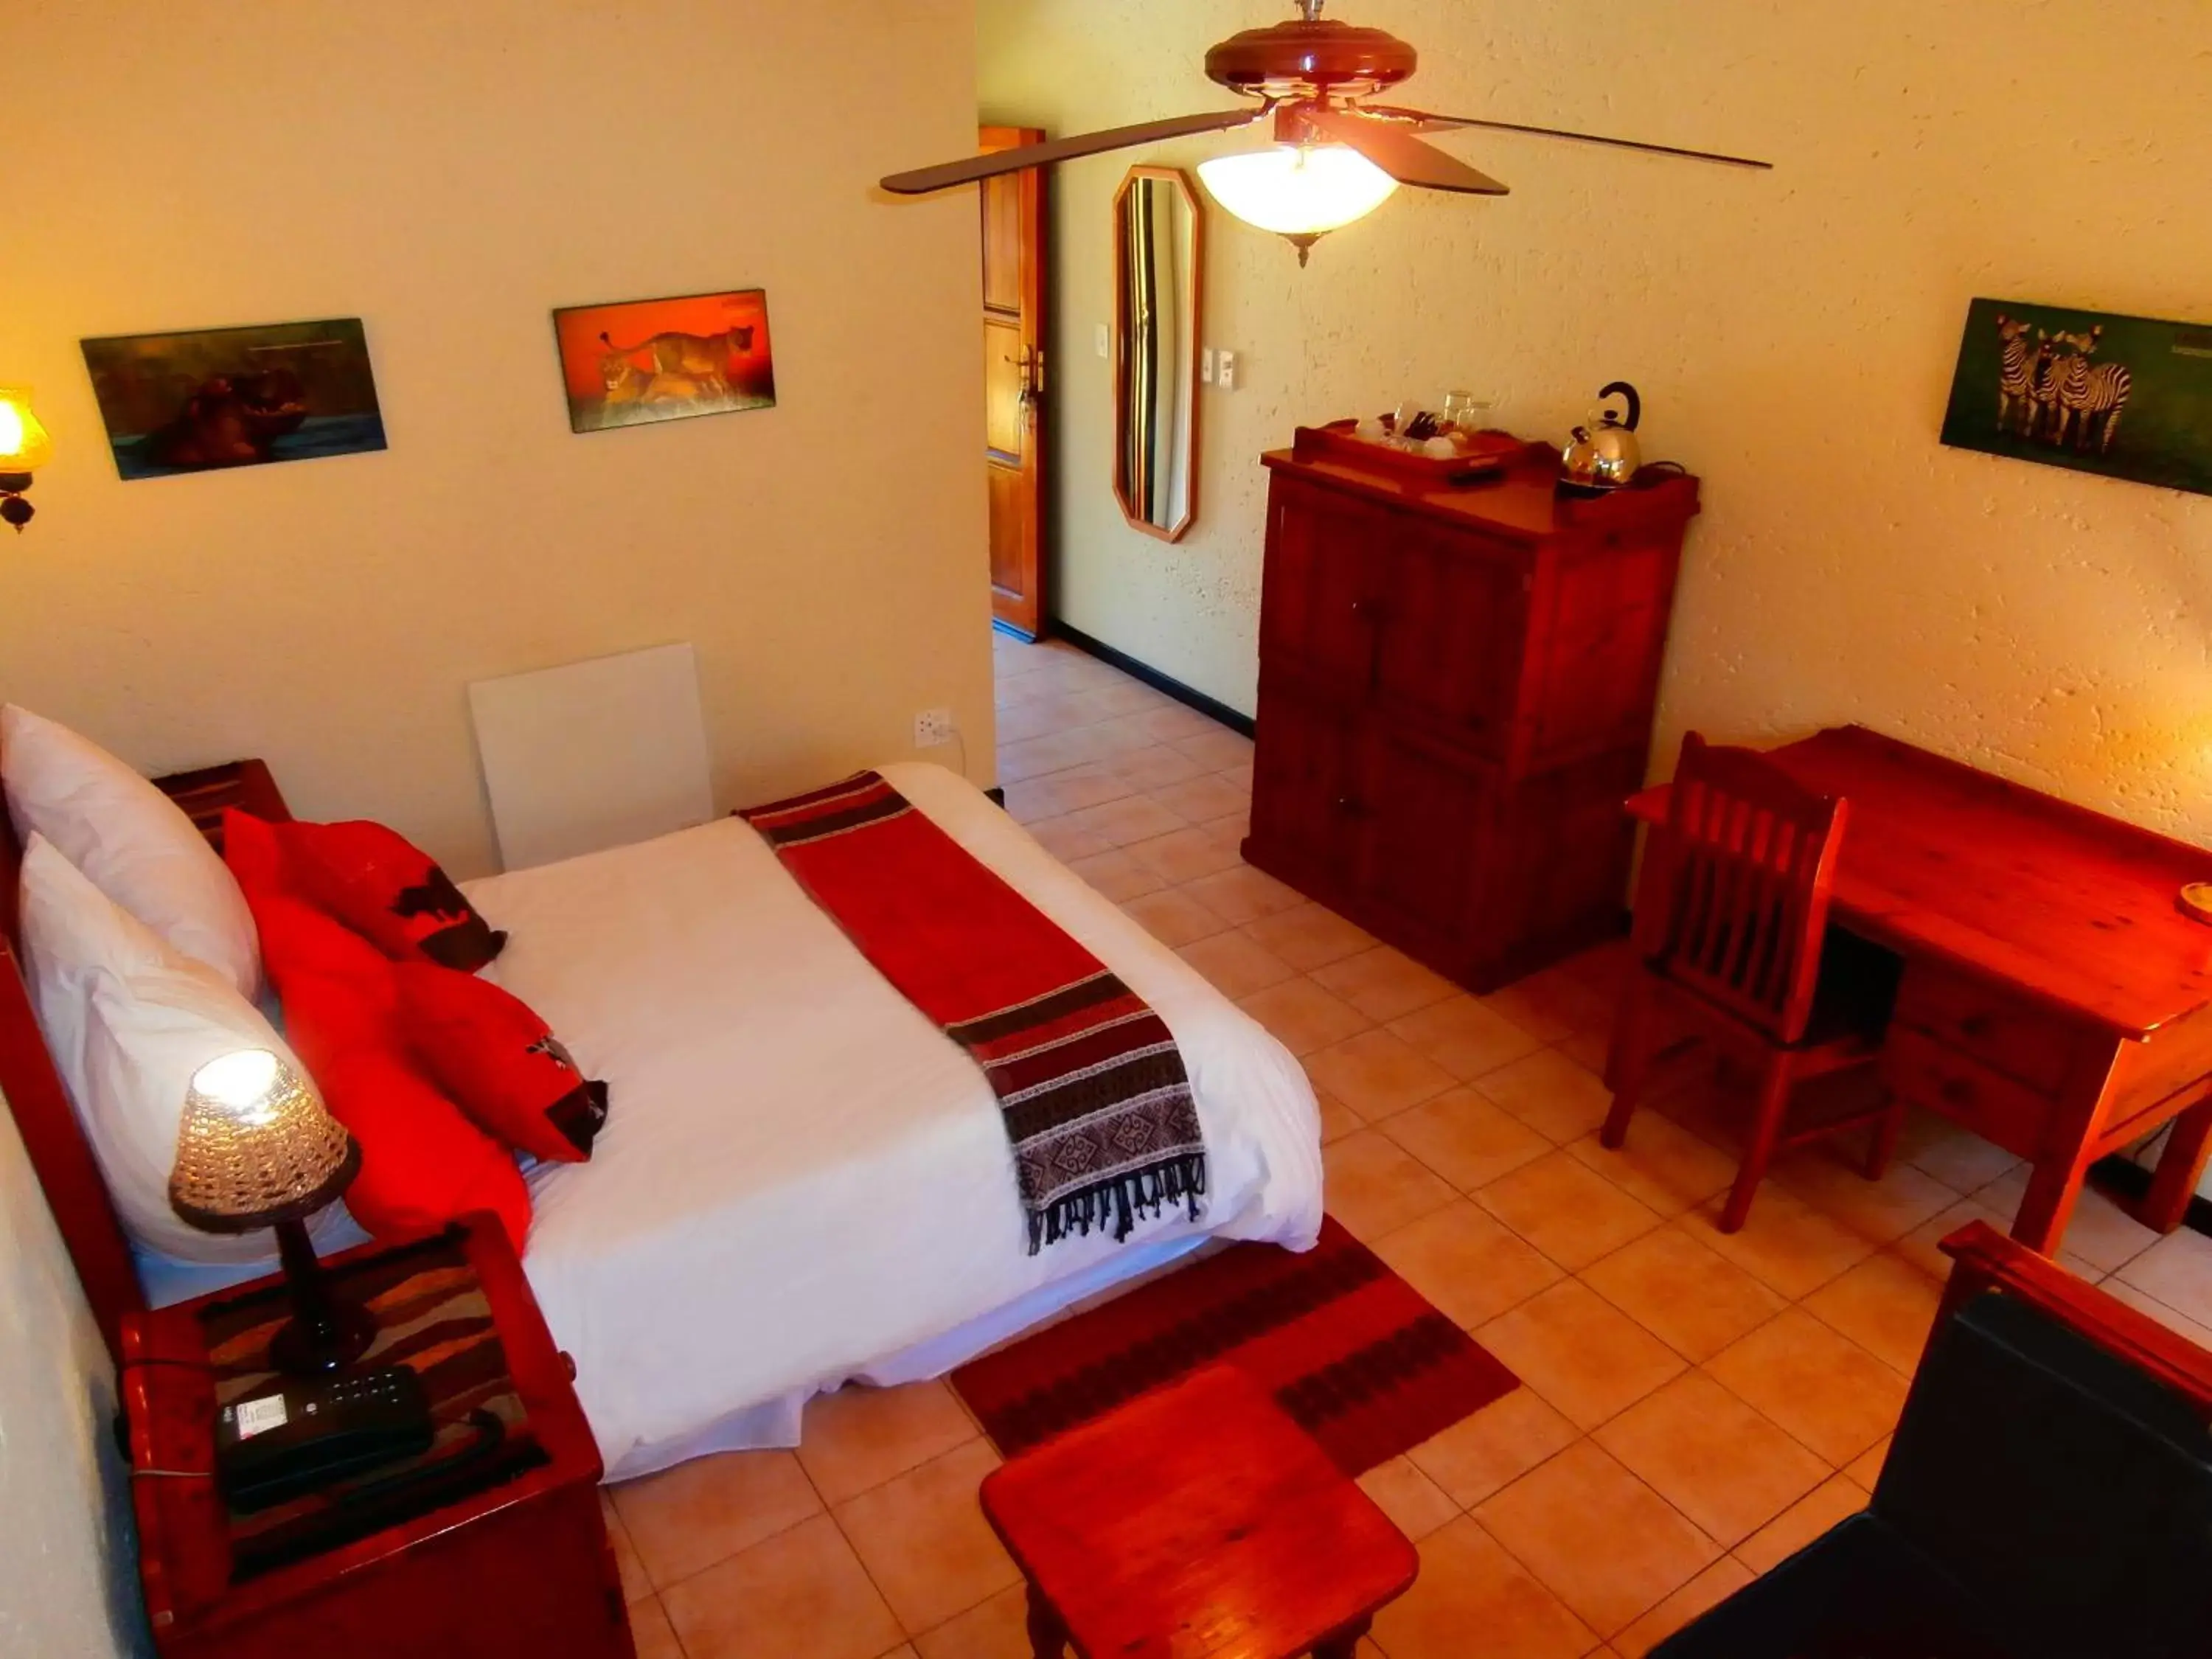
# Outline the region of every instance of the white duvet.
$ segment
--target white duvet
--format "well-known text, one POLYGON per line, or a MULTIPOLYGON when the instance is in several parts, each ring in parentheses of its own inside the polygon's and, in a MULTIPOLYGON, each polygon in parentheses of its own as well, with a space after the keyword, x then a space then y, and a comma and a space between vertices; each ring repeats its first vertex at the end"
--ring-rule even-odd
POLYGON ((489 973, 544 1016, 586 1073, 611 1085, 612 1113, 589 1164, 540 1168, 526 1269, 556 1340, 577 1361, 579 1394, 613 1480, 733 1445, 794 1444, 804 1400, 855 1376, 886 1382, 943 1369, 1025 1323, 1209 1236, 1310 1246, 1321 1222, 1321 1170, 1316 1103, 1299 1065, 1273 1039, 955 774, 911 763, 884 773, 919 808, 1120 975, 1170 1025, 1188 1065, 1209 1156, 1209 1192, 1195 1226, 1179 1210, 1141 1224, 1126 1243, 1094 1233, 1029 1255, 1008 1145, 993 1095, 976 1066, 876 973, 746 825, 727 819, 627 848, 467 884, 469 895, 510 942, 489 973))

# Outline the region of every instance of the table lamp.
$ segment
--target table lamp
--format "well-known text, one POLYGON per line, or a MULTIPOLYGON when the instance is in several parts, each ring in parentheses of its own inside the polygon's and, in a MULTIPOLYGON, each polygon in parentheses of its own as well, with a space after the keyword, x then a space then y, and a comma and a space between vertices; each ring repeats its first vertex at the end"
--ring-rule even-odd
POLYGON ((185 1222, 208 1231, 230 1233, 274 1227, 295 1315, 271 1339, 270 1358, 277 1370, 312 1376, 336 1370, 361 1357, 377 1330, 368 1310, 332 1295, 307 1229, 306 1218, 339 1197, 359 1171, 361 1152, 346 1129, 329 1115, 314 1090, 283 1058, 264 1048, 228 1053, 198 1069, 188 1086, 170 1186, 171 1206, 185 1222))
POLYGON ((0 386, 0 518, 20 532, 35 512, 22 494, 31 487, 33 471, 52 457, 52 441, 30 407, 31 391, 26 386, 0 386))

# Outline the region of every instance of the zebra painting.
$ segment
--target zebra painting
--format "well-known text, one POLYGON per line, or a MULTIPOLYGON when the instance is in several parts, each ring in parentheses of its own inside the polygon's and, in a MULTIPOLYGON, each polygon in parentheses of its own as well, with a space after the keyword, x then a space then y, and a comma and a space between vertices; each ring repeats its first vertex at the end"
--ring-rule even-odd
POLYGON ((2042 362, 2031 354, 2027 337, 2032 325, 2026 320, 1999 313, 1996 319, 2001 343, 1997 423, 1999 432, 2010 431, 2016 409, 2021 434, 2030 435, 2035 416, 2034 390, 2042 362))

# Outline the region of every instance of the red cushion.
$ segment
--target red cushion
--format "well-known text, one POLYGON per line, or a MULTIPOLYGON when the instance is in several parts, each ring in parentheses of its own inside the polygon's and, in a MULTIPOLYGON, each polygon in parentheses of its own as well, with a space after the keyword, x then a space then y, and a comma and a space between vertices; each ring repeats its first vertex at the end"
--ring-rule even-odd
POLYGON ((374 1237, 392 1237, 432 1231, 474 1211, 490 1210, 499 1217, 519 1255, 525 1249, 531 1216, 530 1194, 509 1152, 468 1121, 433 1082, 396 1051, 369 1045, 355 1048, 317 1070, 317 1080, 329 1109, 352 1133, 362 1151, 361 1171, 344 1195, 354 1218, 374 1237))
POLYGON ((544 1020, 522 1001, 495 983, 427 963, 393 964, 403 1022, 412 1050, 431 1075, 479 1126, 539 1158, 574 1162, 586 1159, 608 1110, 605 1083, 586 1079, 544 1020))
POLYGON ((373 822, 331 823, 287 823, 270 826, 290 887, 373 940, 393 960, 424 960, 470 972, 496 957, 507 935, 492 928, 433 860, 396 832, 373 822))

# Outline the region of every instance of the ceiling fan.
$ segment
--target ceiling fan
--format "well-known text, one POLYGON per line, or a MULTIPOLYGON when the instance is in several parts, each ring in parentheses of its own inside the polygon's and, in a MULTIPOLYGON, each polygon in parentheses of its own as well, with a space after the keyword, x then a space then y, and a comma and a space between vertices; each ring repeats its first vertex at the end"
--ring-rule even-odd
POLYGON ((1302 265, 1320 236, 1373 212, 1401 185, 1475 195, 1508 194, 1508 186, 1422 140, 1421 134, 1473 127, 1536 135, 1745 167, 1769 168, 1771 163, 1737 156, 1483 118, 1444 116, 1370 101, 1413 76, 1419 64, 1414 48, 1383 31, 1322 20, 1323 0, 1298 0, 1303 18, 1241 33, 1210 49, 1205 64, 1209 78, 1261 106, 1181 117, 1071 137, 891 175, 882 187, 899 194, 925 194, 1013 172, 1164 140, 1246 127, 1273 117, 1274 144, 1265 150, 1213 158, 1198 168, 1211 194, 1239 219, 1284 236, 1297 247, 1302 265))

